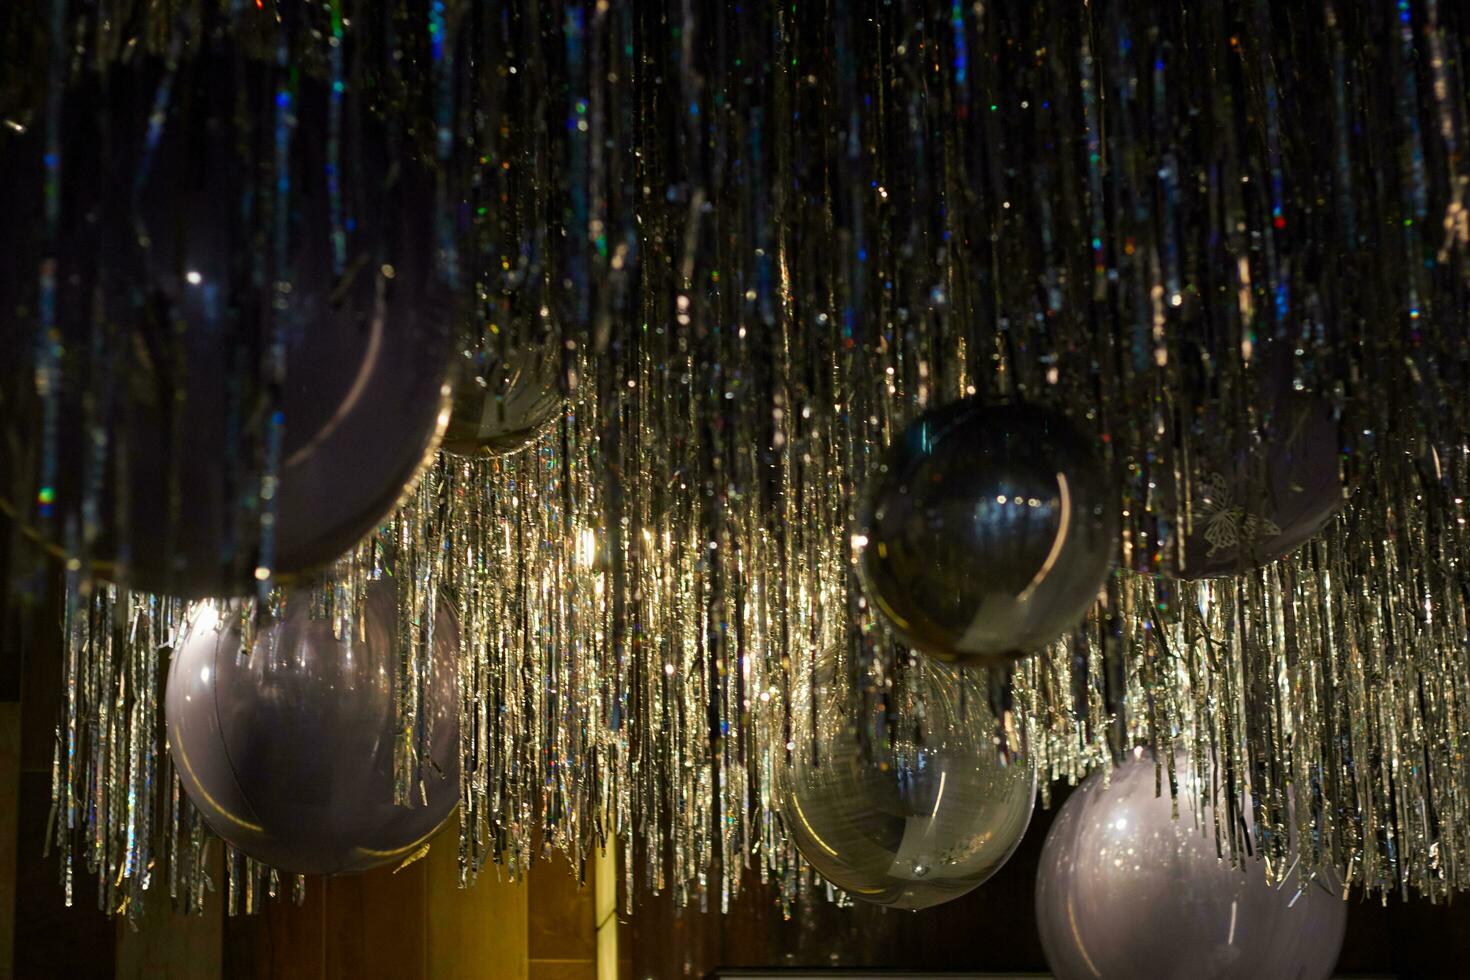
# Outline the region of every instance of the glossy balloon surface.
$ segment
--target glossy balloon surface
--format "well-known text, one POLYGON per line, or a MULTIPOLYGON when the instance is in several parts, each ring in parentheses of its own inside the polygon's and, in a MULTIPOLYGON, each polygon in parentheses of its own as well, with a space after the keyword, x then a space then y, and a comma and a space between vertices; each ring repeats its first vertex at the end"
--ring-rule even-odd
POLYGON ((970 398, 926 413, 910 425, 890 448, 882 468, 871 478, 860 520, 860 566, 867 594, 903 641, 942 660, 985 661, 1023 655, 1037 650, 1079 623, 1096 598, 1113 559, 1117 538, 1114 496, 1090 441, 1065 416, 1038 406, 1014 403, 986 404, 970 398))
POLYGON ((463 357, 454 391, 453 408, 442 446, 444 451, 457 455, 499 455, 514 452, 534 441, 562 413, 564 401, 560 389, 561 360, 551 335, 524 330, 508 332, 510 336, 490 336, 463 357))
POLYGON ((436 263, 434 177, 391 143, 385 127, 349 92, 341 104, 343 154, 332 177, 325 143, 308 134, 326 131, 331 91, 326 79, 274 69, 215 39, 170 75, 160 61, 142 56, 101 76, 82 72, 64 100, 59 238, 46 241, 41 127, 0 147, 0 182, 14 191, 14 211, 0 226, 0 252, 19 274, 0 276, 0 346, 16 354, 0 365, 0 501, 35 536, 145 590, 193 597, 250 594, 260 567, 285 577, 328 563, 362 538, 390 511, 431 453, 441 424, 455 301, 436 263), (57 363, 54 456, 46 460, 44 401, 36 393, 44 258, 50 256, 60 357, 57 363), (276 339, 285 358, 274 402, 276 339), (278 485, 266 481, 271 455, 278 455, 278 485), (163 105, 161 128, 149 132, 154 106, 163 105))
MULTIPOLYGON (((1136 570, 1185 579, 1234 576, 1259 568, 1298 549, 1321 531, 1341 507, 1345 499, 1340 470, 1340 430, 1333 406, 1324 396, 1294 388, 1292 359, 1282 343, 1269 343, 1257 354, 1249 389, 1255 405, 1255 427, 1226 424, 1218 405, 1203 413, 1190 436, 1190 447, 1181 470, 1190 500, 1187 523, 1177 530, 1183 537, 1183 555, 1174 548, 1137 550, 1131 565, 1136 570)), ((1166 479, 1155 496, 1160 512, 1172 516, 1178 513, 1177 494, 1166 479)))
POLYGON ((424 782, 426 803, 394 805, 396 610, 392 584, 372 585, 363 609, 365 636, 348 642, 335 638, 329 621, 311 618, 307 596, 293 597, 281 621, 259 633, 248 656, 240 656, 241 634, 238 626, 219 627, 220 615, 213 606, 200 607, 186 641, 174 656, 164 697, 170 755, 187 794, 213 830, 252 858, 287 872, 331 874, 354 872, 402 860, 422 844, 454 810, 459 793, 457 665, 457 624, 447 607, 440 607, 435 626, 430 693, 424 713, 431 728, 431 759, 424 782))
POLYGON ((826 879, 859 900, 904 909, 921 909, 957 898, 983 883, 1010 857, 1029 824, 1034 802, 1035 771, 1030 759, 1015 756, 1003 764, 994 741, 995 725, 983 686, 973 674, 926 661, 907 669, 891 695, 896 716, 891 735, 865 753, 858 742, 854 716, 863 709, 830 656, 818 664, 816 688, 793 693, 797 730, 807 730, 814 692, 817 739, 799 740, 782 778, 780 811, 785 829, 806 860, 826 879))
POLYGON ((1197 815, 1181 795, 1179 820, 1172 819, 1168 784, 1155 796, 1155 765, 1148 760, 1132 761, 1114 771, 1111 786, 1104 786, 1100 772, 1089 777, 1068 799, 1053 824, 1043 848, 1035 899, 1042 944, 1049 964, 1058 979, 1146 976, 1167 980, 1203 978, 1327 978, 1333 970, 1344 933, 1347 906, 1320 878, 1300 891, 1294 882, 1278 888, 1267 883, 1263 863, 1251 860, 1242 870, 1217 857, 1211 809, 1197 815))

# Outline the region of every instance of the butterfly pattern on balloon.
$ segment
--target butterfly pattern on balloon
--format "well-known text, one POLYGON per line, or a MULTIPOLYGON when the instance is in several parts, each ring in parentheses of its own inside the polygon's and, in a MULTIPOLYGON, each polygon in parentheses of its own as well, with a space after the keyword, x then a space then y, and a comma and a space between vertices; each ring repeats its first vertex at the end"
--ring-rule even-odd
POLYGON ((1218 472, 1209 472, 1201 477, 1199 482, 1201 490, 1200 509, 1204 527, 1202 534, 1210 546, 1206 553, 1206 558, 1214 558, 1218 552, 1237 549, 1279 536, 1282 532, 1279 524, 1260 513, 1265 507, 1248 509, 1234 500, 1234 494, 1224 476, 1218 472))

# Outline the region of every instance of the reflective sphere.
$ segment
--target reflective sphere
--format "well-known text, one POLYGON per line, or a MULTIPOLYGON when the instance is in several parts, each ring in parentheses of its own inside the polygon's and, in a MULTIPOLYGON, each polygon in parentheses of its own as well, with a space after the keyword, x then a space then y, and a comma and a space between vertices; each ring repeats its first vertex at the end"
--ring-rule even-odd
POLYGON ((186 793, 215 832, 254 859, 288 872, 331 874, 355 872, 404 859, 432 835, 456 807, 459 787, 457 664, 457 624, 451 612, 441 605, 435 624, 431 687, 424 713, 431 728, 432 761, 424 781, 427 802, 405 807, 393 804, 395 735, 396 601, 391 583, 374 583, 364 603, 365 638, 336 639, 330 623, 310 617, 310 599, 302 593, 291 599, 281 621, 260 631, 248 656, 240 656, 241 634, 237 625, 223 625, 214 605, 200 606, 186 640, 174 655, 164 698, 170 754, 186 793))
POLYGON ((1299 891, 1292 882, 1278 888, 1267 883, 1263 863, 1252 861, 1243 871, 1216 857, 1212 813, 1207 807, 1197 822, 1182 794, 1179 820, 1172 819, 1168 788, 1155 797, 1155 765, 1148 759, 1129 762, 1115 771, 1110 786, 1103 786, 1101 772, 1091 775, 1068 799, 1053 824, 1043 849, 1036 890, 1037 917, 1046 958, 1058 979, 1147 976, 1161 980, 1205 978, 1327 978, 1333 970, 1344 933, 1347 905, 1319 879, 1299 891))
POLYGON ((454 390, 453 408, 441 449, 456 455, 499 455, 519 450, 536 439, 563 411, 563 399, 560 388, 561 360, 553 337, 522 330, 489 337, 475 350, 467 351, 454 390))
MULTIPOLYGON (((995 728, 984 686, 975 676, 928 660, 902 672, 891 694, 896 718, 891 735, 865 753, 857 740, 856 722, 862 700, 848 688, 846 673, 830 655, 817 665, 815 742, 801 736, 781 779, 780 808, 784 828, 803 856, 827 880, 861 901, 916 910, 957 898, 983 883, 1010 857, 1029 824, 1034 802, 1035 770, 1031 760, 1016 756, 1004 765, 994 742, 995 728)), ((792 693, 796 731, 811 731, 812 687, 792 693)))
POLYGON ((84 72, 64 99, 60 235, 53 246, 44 235, 44 125, 0 145, 0 184, 15 189, 15 211, 0 226, 0 250, 17 274, 0 276, 0 348, 15 355, 0 360, 0 507, 54 549, 87 558, 104 577, 125 574, 133 588, 192 597, 250 594, 262 565, 284 578, 329 563, 368 533, 392 508, 431 452, 439 430, 457 301, 436 266, 433 174, 391 145, 386 129, 348 93, 342 104, 342 153, 336 177, 329 177, 327 146, 312 134, 326 131, 331 93, 327 80, 290 74, 242 54, 229 42, 211 38, 179 66, 168 90, 163 63, 142 55, 102 76, 84 72), (53 260, 55 326, 63 355, 56 365, 55 460, 44 459, 46 406, 36 392, 44 260, 53 260), (286 106, 300 121, 282 169, 277 171, 277 130, 286 106), (278 328, 284 354, 278 418, 272 416, 273 342, 278 328), (150 146, 150 113, 162 91, 171 91, 155 145, 150 146), (274 543, 260 531, 266 499, 275 506, 274 543), (278 451, 279 485, 266 485, 267 460, 278 451))
MULTIPOLYGON (((1314 393, 1294 390, 1292 360, 1283 344, 1269 343, 1258 356, 1253 393, 1260 424, 1255 432, 1227 423, 1217 405, 1202 414, 1193 434, 1184 473, 1191 504, 1188 526, 1177 528, 1183 536, 1183 551, 1138 549, 1132 563, 1133 569, 1184 579, 1233 576, 1253 570, 1293 552, 1319 533, 1342 506, 1345 498, 1339 467, 1339 425, 1330 402, 1314 393)), ((1156 496, 1157 510, 1172 521, 1179 510, 1172 479, 1164 479, 1156 496)))
POLYGON ((1108 480, 1088 438, 1061 414, 1038 406, 1010 403, 987 405, 971 398, 927 412, 912 423, 890 448, 881 470, 871 479, 860 518, 859 559, 866 592, 902 640, 924 652, 946 660, 981 661, 1025 655, 1051 642, 1083 618, 1104 582, 1116 547, 1117 519, 1108 480))

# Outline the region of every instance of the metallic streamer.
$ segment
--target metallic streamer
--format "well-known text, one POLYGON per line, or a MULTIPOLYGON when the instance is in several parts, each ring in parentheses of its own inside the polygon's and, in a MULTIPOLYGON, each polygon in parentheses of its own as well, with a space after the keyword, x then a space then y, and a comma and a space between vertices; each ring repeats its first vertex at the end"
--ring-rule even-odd
MULTIPOLYGON (((351 632, 364 582, 391 575, 400 592, 399 797, 410 801, 428 755, 420 710, 435 603, 453 602, 461 624, 462 878, 498 862, 512 875, 552 848, 583 868, 593 847, 623 850, 625 904, 641 889, 718 909, 759 880, 788 908, 824 894, 786 841, 773 802, 784 765, 811 745, 810 720, 793 711, 819 652, 846 643, 855 688, 880 698, 904 663, 858 588, 851 561, 854 505, 877 452, 921 409, 972 393, 1057 406, 1097 435, 1116 478, 1124 527, 1117 572, 1086 623, 993 684, 1005 739, 1024 739, 1046 779, 1074 782, 1142 747, 1157 750, 1169 792, 1208 794, 1218 816, 1252 806, 1252 826, 1217 816, 1221 852, 1263 857, 1278 880, 1334 868, 1350 887, 1443 899, 1470 886, 1470 625, 1466 611, 1470 442, 1463 141, 1466 11, 1443 3, 1175 5, 1126 0, 1019 7, 899 0, 861 18, 839 5, 444 2, 377 18, 304 15, 287 57, 340 74, 342 54, 383 105, 419 122, 402 148, 475 176, 468 202, 440 229, 471 227, 458 264, 476 289, 474 342, 533 326, 562 344, 566 414, 531 446, 508 458, 437 461, 388 525, 340 561, 320 587, 320 612, 351 632), (1342 514, 1299 553, 1232 579, 1189 582, 1138 574, 1177 563, 1200 515, 1189 461, 1210 440, 1249 450, 1272 411, 1250 399, 1265 343, 1291 350, 1293 386, 1317 391, 1341 413, 1342 514), (1203 779, 1183 787, 1170 767, 1176 744, 1195 754, 1203 779)), ((207 839, 145 735, 176 608, 164 600, 92 590, 76 579, 68 604, 67 714, 57 732, 58 838, 64 860, 103 869, 103 905, 129 910, 165 855, 170 889, 188 906, 200 896, 207 839)), ((230 909, 244 912, 283 883, 236 855, 227 862, 230 909)))

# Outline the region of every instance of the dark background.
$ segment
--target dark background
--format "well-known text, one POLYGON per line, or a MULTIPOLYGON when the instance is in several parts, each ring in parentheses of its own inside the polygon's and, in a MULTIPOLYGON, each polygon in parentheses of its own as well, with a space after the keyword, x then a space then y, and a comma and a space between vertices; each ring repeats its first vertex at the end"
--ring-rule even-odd
MULTIPOLYGON (((630 931, 635 978, 701 976, 718 966, 888 967, 915 970, 953 970, 1045 973, 1047 969, 1036 926, 1033 884, 1047 830, 1069 790, 1058 786, 1049 811, 1038 808, 1017 853, 990 881, 958 900, 920 912, 893 911, 869 906, 841 909, 818 903, 787 921, 753 877, 751 891, 742 893, 728 917, 676 910, 670 900, 647 899, 637 905, 627 927, 630 931)), ((1386 906, 1354 893, 1337 970, 1339 974, 1415 978, 1470 977, 1470 900, 1435 906, 1422 901, 1391 899, 1386 906)))

